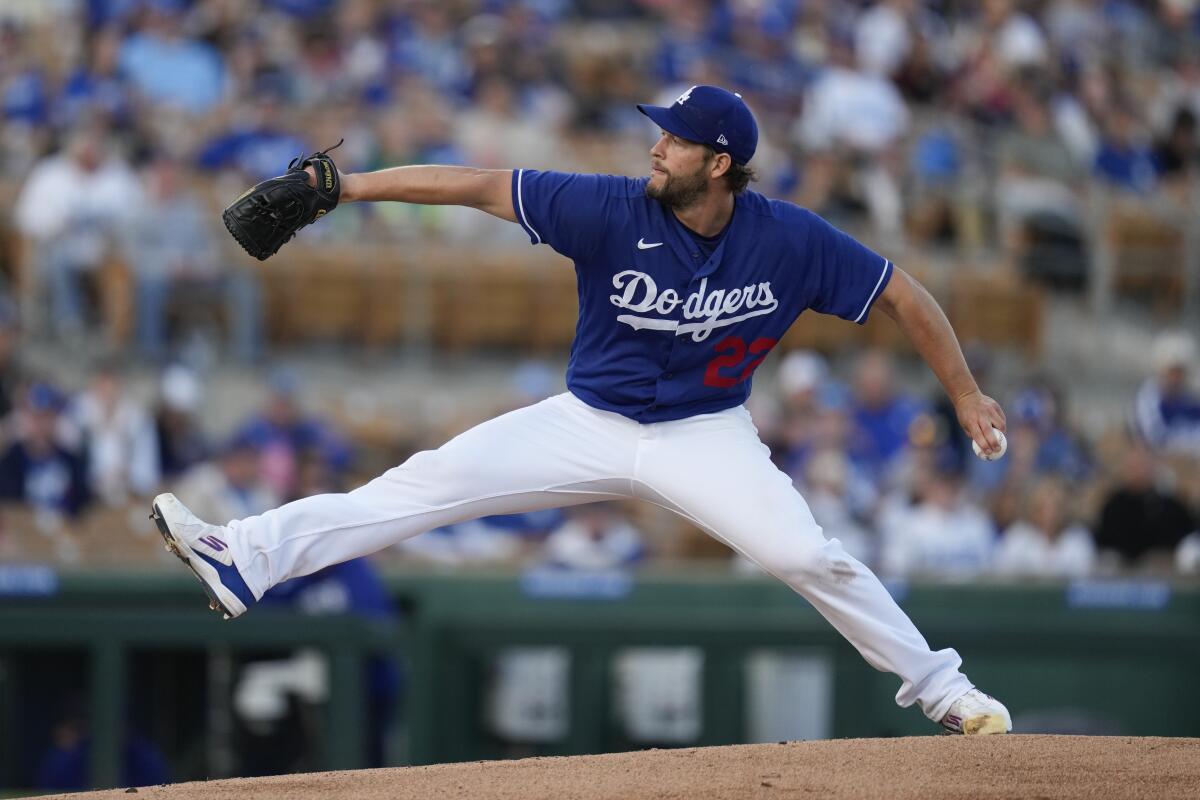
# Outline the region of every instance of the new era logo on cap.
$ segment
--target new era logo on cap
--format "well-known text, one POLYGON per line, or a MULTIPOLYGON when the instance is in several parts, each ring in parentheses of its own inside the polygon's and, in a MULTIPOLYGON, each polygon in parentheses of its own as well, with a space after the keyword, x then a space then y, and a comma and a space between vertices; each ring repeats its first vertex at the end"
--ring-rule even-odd
POLYGON ((720 152, 728 153, 735 162, 745 164, 753 157, 757 145, 758 129, 752 113, 739 95, 715 86, 696 85, 683 92, 670 107, 639 104, 638 109, 657 124, 661 129, 687 140, 707 145, 720 152))

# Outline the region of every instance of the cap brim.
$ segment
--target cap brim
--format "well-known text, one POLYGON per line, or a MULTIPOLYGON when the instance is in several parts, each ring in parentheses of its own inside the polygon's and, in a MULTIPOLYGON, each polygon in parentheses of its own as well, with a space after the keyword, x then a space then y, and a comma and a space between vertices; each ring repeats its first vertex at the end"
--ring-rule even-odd
POLYGON ((703 143, 703 138, 674 113, 669 107, 663 107, 644 104, 637 104, 637 109, 657 124, 661 129, 680 137, 694 142, 703 143))

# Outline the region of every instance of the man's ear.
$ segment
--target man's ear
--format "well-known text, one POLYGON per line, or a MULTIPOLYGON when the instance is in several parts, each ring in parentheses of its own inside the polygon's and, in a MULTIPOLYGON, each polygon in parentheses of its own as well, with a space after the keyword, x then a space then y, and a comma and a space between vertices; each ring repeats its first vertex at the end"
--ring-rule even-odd
POLYGON ((710 169, 710 178, 715 179, 720 177, 729 171, 732 164, 732 160, 728 153, 717 153, 713 159, 710 169))

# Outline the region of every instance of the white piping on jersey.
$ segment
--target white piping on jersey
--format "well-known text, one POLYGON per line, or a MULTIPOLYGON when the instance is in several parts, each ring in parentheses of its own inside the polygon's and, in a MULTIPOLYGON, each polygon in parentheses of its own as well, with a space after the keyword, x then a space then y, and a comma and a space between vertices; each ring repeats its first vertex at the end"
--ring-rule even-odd
POLYGON ((873 301, 882 283, 884 278, 887 274, 890 263, 885 257, 883 270, 876 284, 859 315, 854 320, 855 323, 859 322, 867 312, 873 301))
POLYGON ((542 239, 538 233, 529 222, 525 213, 523 205, 522 190, 523 169, 519 169, 517 177, 517 191, 518 209, 524 225, 534 236, 537 240, 535 244, 542 244, 542 239))

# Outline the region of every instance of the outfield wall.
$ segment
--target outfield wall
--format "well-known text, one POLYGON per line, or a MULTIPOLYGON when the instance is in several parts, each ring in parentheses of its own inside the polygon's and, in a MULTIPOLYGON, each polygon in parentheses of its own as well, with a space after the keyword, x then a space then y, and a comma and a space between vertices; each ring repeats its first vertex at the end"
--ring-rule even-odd
MULTIPOLYGON (((760 576, 736 577, 710 570, 584 573, 393 574, 387 580, 406 612, 401 627, 334 617, 314 618, 262 611, 225 623, 204 609, 203 595, 188 575, 65 573, 2 567, 0 582, 0 788, 20 788, 20 776, 28 774, 29 740, 45 733, 49 722, 29 719, 31 708, 52 707, 56 691, 80 691, 96 733, 91 758, 95 786, 118 785, 118 731, 131 706, 139 704, 170 758, 190 751, 179 780, 217 773, 201 751, 211 719, 194 711, 228 705, 227 684, 212 681, 211 668, 239 655, 314 646, 327 654, 330 695, 323 711, 314 766, 349 769, 364 765, 364 659, 374 652, 399 653, 407 665, 403 744, 392 751, 400 763, 422 764, 519 755, 592 753, 657 745, 730 743, 757 740, 780 730, 789 738, 913 735, 937 731, 917 710, 895 707, 896 678, 872 670, 807 604, 779 583, 760 576), (521 654, 543 671, 542 690, 561 678, 565 707, 547 712, 550 722, 516 742, 497 732, 497 699, 521 654), (72 658, 80 685, 38 669, 55 652, 72 658), (675 720, 656 719, 637 704, 662 704, 664 693, 680 697, 675 720), (673 684, 654 686, 652 676, 684 676, 673 684)), ((1021 730, 1200 737, 1200 586, 1150 581, 1093 581, 1071 585, 965 586, 893 584, 889 587, 935 648, 955 647, 973 681, 1008 703, 1021 730)))

